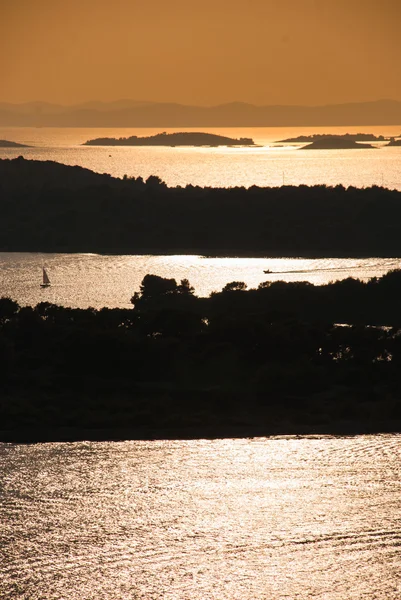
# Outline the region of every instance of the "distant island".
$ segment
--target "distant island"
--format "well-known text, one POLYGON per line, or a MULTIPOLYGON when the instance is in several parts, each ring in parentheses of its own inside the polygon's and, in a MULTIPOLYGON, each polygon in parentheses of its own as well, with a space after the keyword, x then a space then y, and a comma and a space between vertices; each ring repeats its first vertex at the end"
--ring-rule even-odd
POLYGON ((210 146, 214 147, 221 146, 254 146, 255 144, 251 138, 241 138, 237 139, 213 134, 198 132, 186 132, 168 133, 164 132, 151 136, 143 137, 133 136, 125 138, 100 138, 89 140, 82 145, 95 146, 168 146, 172 147, 179 146, 210 146))
POLYGON ((393 138, 391 138, 389 142, 386 146, 401 146, 401 138, 397 139, 393 138))
POLYGON ((0 140, 0 148, 25 148, 29 147, 29 146, 15 142, 6 140, 0 140))
POLYGON ((376 136, 373 134, 369 134, 363 133, 351 134, 347 133, 341 135, 323 134, 303 135, 292 138, 282 140, 278 140, 277 143, 305 143, 312 142, 324 139, 331 139, 334 137, 340 139, 352 141, 357 142, 381 142, 388 141, 392 138, 382 136, 384 135, 376 136))
POLYGON ((311 143, 299 149, 304 150, 313 150, 336 149, 369 149, 376 148, 370 144, 365 144, 359 143, 350 139, 346 139, 343 137, 328 136, 323 138, 317 139, 311 143))

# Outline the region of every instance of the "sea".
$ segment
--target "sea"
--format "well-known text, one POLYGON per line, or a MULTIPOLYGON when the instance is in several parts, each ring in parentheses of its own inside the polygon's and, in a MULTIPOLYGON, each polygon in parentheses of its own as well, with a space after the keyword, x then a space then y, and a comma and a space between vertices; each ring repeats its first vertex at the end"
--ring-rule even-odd
MULTIPOLYGON (((104 147, 81 146, 86 140, 101 137, 127 137, 132 135, 145 136, 161 132, 160 128, 91 129, 85 128, 0 128, 0 138, 33 146, 32 148, 0 149, 0 158, 13 158, 21 155, 28 159, 57 161, 69 165, 79 165, 100 173, 108 173, 116 177, 131 176, 146 178, 156 174, 170 186, 184 186, 188 184, 218 187, 249 186, 312 185, 319 184, 364 187, 383 185, 393 189, 401 189, 401 147, 385 147, 385 142, 374 143, 377 148, 359 150, 300 150, 301 145, 282 143, 285 139, 317 133, 340 134, 358 132, 397 137, 401 135, 401 124, 397 127, 384 127, 266 128, 180 128, 181 131, 204 131, 236 138, 249 137, 255 141, 256 147, 220 147, 216 148, 172 147, 104 147)), ((168 133, 178 129, 164 129, 168 133)))
MULTIPOLYGON (((303 436, 239 439, 52 443, 28 445, 0 443, 0 600, 399 600, 401 596, 401 435, 389 434, 351 437, 303 436)), ((278 141, 303 134, 360 132, 400 136, 401 127, 206 129, 233 137, 253 137, 258 148, 101 148, 81 146, 88 139, 101 136, 121 137, 157 133, 160 129, 0 129, 0 138, 30 144, 36 148, 0 149, 0 158, 24 157, 82 166, 119 177, 159 175, 168 185, 229 186, 323 184, 365 187, 377 184, 401 190, 401 148, 385 148, 380 142, 377 149, 303 152, 295 145, 278 141)), ((367 279, 401 267, 400 258, 330 258, 315 260, 302 258, 175 256, 113 256, 88 254, 0 253, 0 296, 9 296, 26 306, 46 301, 66 306, 127 307, 146 273, 190 281, 198 295, 206 296, 232 281, 243 281, 252 288, 264 281, 308 281, 317 285, 348 277, 367 279), (50 276, 51 287, 40 289, 43 266, 50 276)))
POLYGON ((293 258, 243 258, 237 257, 221 258, 191 255, 116 255, 82 254, 0 253, 0 296, 10 297, 21 305, 34 306, 43 301, 64 306, 83 308, 128 308, 133 306, 130 301, 134 293, 140 290, 141 283, 146 274, 152 274, 167 278, 174 278, 177 282, 188 278, 198 296, 209 296, 212 292, 219 291, 229 282, 242 281, 251 289, 266 281, 306 281, 318 285, 351 277, 365 281, 373 277, 379 277, 391 270, 401 268, 401 258, 383 258, 347 259, 341 258, 315 259, 293 258), (40 287, 44 267, 52 285, 45 288, 40 287))
POLYGON ((375 435, 351 437, 320 436, 214 440, 51 443, 34 445, 0 444, 0 598, 6 600, 399 600, 401 596, 401 520, 401 435, 375 435))

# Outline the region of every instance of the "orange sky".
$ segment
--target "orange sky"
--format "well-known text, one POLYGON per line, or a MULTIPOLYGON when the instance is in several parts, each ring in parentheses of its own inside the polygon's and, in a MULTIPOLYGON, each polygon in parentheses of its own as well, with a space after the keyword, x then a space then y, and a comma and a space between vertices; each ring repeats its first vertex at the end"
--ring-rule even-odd
POLYGON ((21 102, 36 100, 68 104, 94 100, 108 101, 124 98, 209 105, 237 100, 259 104, 319 104, 391 98, 401 100, 401 0, 33 0, 0 0, 0 101, 21 102))

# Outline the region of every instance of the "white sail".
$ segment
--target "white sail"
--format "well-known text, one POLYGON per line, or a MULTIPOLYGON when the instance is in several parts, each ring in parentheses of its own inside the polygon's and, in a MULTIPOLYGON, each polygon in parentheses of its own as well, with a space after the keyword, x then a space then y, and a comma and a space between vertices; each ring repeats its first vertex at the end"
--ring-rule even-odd
POLYGON ((50 285, 50 281, 46 271, 44 267, 43 268, 43 285, 50 285))

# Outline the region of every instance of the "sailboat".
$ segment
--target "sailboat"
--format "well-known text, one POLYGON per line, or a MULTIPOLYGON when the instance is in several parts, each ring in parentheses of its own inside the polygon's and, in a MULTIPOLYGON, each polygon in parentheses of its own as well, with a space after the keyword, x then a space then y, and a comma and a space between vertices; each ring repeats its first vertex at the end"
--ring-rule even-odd
POLYGON ((39 285, 43 288, 51 286, 50 285, 50 280, 46 271, 44 267, 42 268, 43 274, 43 283, 42 283, 39 285))

